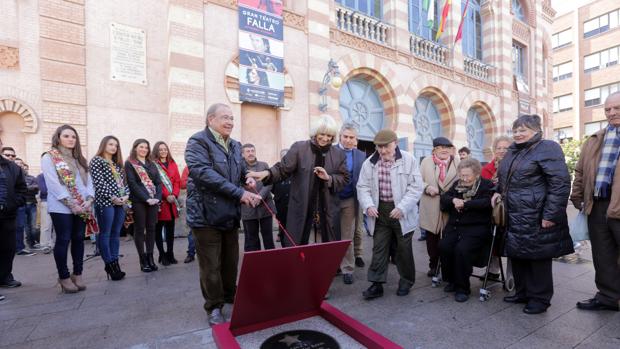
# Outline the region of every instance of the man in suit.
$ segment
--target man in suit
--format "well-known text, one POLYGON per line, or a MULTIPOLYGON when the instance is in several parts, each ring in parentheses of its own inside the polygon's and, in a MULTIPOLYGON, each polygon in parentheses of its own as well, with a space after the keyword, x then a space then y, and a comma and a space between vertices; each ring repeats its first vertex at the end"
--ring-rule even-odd
POLYGON ((353 284, 353 273, 355 261, 353 240, 356 229, 357 218, 360 212, 357 197, 356 185, 362 165, 366 157, 364 152, 356 149, 357 143, 357 129, 355 125, 346 122, 341 128, 339 135, 339 142, 338 147, 346 153, 346 165, 351 179, 344 189, 339 192, 340 202, 340 227, 342 240, 352 240, 341 263, 341 268, 343 275, 343 283, 348 284, 353 284))

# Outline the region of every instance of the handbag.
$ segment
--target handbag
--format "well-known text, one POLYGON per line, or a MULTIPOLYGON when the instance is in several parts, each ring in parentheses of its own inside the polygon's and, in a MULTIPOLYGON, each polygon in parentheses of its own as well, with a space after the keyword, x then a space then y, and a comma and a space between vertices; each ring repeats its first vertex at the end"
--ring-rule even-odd
POLYGON ((493 222, 496 226, 501 227, 505 227, 506 223, 506 215, 504 201, 503 203, 502 197, 500 197, 493 208, 492 213, 493 222))

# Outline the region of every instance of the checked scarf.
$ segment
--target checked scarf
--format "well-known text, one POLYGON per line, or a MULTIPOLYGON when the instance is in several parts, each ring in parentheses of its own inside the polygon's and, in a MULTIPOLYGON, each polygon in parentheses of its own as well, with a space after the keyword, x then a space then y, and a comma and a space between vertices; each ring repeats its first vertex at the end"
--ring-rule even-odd
POLYGON ((620 127, 615 127, 608 125, 606 133, 602 153, 598 168, 595 184, 594 196, 600 198, 608 198, 611 190, 611 185, 619 155, 620 145, 620 127))

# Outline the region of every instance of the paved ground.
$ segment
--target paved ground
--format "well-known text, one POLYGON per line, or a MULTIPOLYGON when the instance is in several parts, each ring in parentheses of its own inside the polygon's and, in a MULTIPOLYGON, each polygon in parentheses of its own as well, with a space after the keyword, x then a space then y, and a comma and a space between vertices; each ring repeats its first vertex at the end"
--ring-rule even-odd
MULTIPOLYGON (((182 263, 148 274, 140 273, 133 242, 123 242, 121 246, 123 269, 129 273, 125 280, 118 282, 107 281, 101 260, 97 258, 86 262, 84 275, 89 290, 72 295, 61 294, 56 283, 55 266, 51 255, 16 256, 14 275, 25 284, 17 289, 0 289, 7 299, 0 303, 0 348, 7 348, 215 348, 203 308, 196 262, 187 265, 182 263)), ((474 298, 465 303, 457 303, 439 288, 432 288, 430 280, 425 274, 427 270, 425 245, 415 240, 414 249, 418 274, 413 292, 407 297, 396 297, 397 273, 392 265, 384 297, 370 302, 361 300, 361 292, 369 285, 365 280, 365 270, 359 267, 355 272, 356 283, 349 286, 343 284, 340 278, 335 278, 332 286, 330 303, 407 348, 586 348, 620 348, 620 312, 586 312, 575 309, 575 302, 590 297, 594 292, 594 275, 589 250, 585 249, 579 259, 573 258, 572 263, 554 262, 555 296, 547 313, 534 316, 522 313, 521 306, 502 303, 504 292, 497 289, 488 302, 483 303, 474 298)), ((183 259, 186 239, 175 239, 177 259, 183 259)), ((365 238, 365 261, 369 262, 371 239, 365 238)), ((477 294, 478 281, 472 281, 472 293, 477 294)), ((87 253, 92 251, 92 245, 87 244, 87 253)), ((230 315, 230 308, 226 307, 225 312, 230 315)))

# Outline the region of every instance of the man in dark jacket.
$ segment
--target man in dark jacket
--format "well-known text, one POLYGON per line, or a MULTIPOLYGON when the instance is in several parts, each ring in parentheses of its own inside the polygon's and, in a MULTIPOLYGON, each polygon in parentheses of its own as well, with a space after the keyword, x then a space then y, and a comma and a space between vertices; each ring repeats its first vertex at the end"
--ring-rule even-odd
MULTIPOLYGON (((3 157, 0 157, 0 287, 16 287, 21 286, 20 282, 13 279, 12 272, 12 266, 16 248, 15 220, 17 208, 23 205, 25 201, 26 185, 21 168, 11 161, 3 157)), ((0 139, 0 147, 3 145, 0 139)))
POLYGON ((39 192, 37 178, 29 174, 29 165, 23 162, 22 167, 25 177, 27 188, 25 208, 25 218, 24 222, 25 224, 26 240, 28 243, 30 249, 39 248, 39 237, 37 233, 36 223, 37 209, 37 201, 36 197, 39 192))
POLYGON ((230 137, 234 124, 234 117, 229 106, 220 103, 210 106, 207 112, 207 127, 190 138, 187 144, 185 155, 191 181, 191 190, 188 182, 187 213, 187 222, 193 232, 195 239, 200 271, 201 290, 205 299, 204 307, 208 314, 211 326, 225 321, 222 312, 223 303, 233 303, 236 290, 236 281, 239 252, 238 239, 239 222, 241 217, 239 204, 246 204, 254 207, 260 203, 260 196, 244 189, 242 185, 255 186, 254 180, 245 178, 246 166, 241 154, 241 144, 230 137))
POLYGON ((347 185, 339 192, 340 204, 340 232, 342 240, 352 240, 342 261, 340 267, 343 274, 343 282, 346 284, 352 284, 355 259, 354 252, 354 236, 356 229, 357 217, 360 213, 357 197, 356 187, 362 165, 366 157, 364 153, 356 148, 357 142, 357 129, 355 125, 347 123, 341 127, 339 143, 338 147, 344 151, 346 156, 346 164, 350 179, 347 185))

